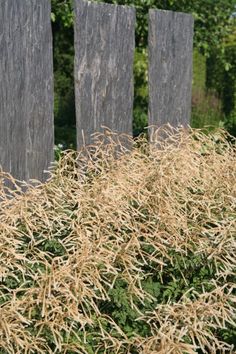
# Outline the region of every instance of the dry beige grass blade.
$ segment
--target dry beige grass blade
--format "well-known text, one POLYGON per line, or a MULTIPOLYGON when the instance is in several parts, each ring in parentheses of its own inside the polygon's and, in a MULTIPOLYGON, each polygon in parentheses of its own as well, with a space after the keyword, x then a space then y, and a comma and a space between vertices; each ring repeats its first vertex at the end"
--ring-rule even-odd
POLYGON ((236 327, 235 284, 228 279, 236 279, 236 147, 223 130, 207 136, 198 131, 178 129, 167 126, 158 130, 151 146, 142 138, 133 142, 127 137, 120 137, 109 131, 105 136, 97 134, 96 144, 77 153, 72 151, 65 152, 52 173, 51 179, 44 185, 29 185, 26 192, 22 193, 18 181, 1 172, 0 179, 0 276, 0 353, 81 353, 136 354, 197 353, 198 347, 205 353, 230 353, 230 346, 217 338, 217 331, 228 326, 236 327), (212 291, 199 290, 189 289, 189 294, 177 301, 167 302, 158 305, 155 311, 142 311, 146 304, 155 301, 155 294, 147 293, 143 286, 143 281, 155 273, 164 279, 169 266, 175 267, 176 255, 181 259, 182 268, 180 272, 187 286, 188 265, 185 260, 191 255, 210 263, 216 271, 211 280, 212 291), (103 312, 101 304, 110 302, 110 292, 119 280, 126 284, 130 305, 150 328, 150 335, 145 337, 135 334, 130 339, 112 317, 103 312), (7 190, 3 182, 7 177, 16 190, 7 190), (95 347, 87 349, 93 332, 95 347))
POLYGON ((228 324, 236 326, 236 307, 235 309, 236 296, 231 294, 236 286, 230 289, 216 287, 211 293, 205 293, 197 296, 195 301, 192 301, 187 298, 183 297, 179 303, 161 305, 151 314, 147 313, 145 319, 152 328, 153 337, 146 339, 141 339, 139 345, 143 348, 141 352, 149 354, 153 352, 162 354, 171 352, 188 353, 194 353, 197 348, 201 349, 203 353, 222 351, 232 351, 232 347, 218 340, 211 331, 217 328, 227 328, 228 324), (185 344, 190 338, 194 345, 185 344))

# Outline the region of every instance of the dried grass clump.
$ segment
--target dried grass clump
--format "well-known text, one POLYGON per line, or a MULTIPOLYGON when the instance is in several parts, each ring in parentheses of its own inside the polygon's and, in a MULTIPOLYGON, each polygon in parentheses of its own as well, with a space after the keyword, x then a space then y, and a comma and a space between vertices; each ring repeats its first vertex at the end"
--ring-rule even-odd
POLYGON ((2 173, 0 189, 0 338, 0 353, 89 353, 141 353, 145 354, 192 353, 234 353, 233 338, 236 331, 236 152, 235 143, 222 130, 207 136, 196 130, 187 132, 181 129, 157 130, 158 145, 150 145, 142 137, 133 143, 133 150, 129 153, 119 142, 119 137, 110 133, 106 146, 102 142, 103 136, 97 136, 97 144, 79 153, 67 152, 60 160, 50 180, 44 185, 28 186, 27 192, 21 193, 20 189, 11 193, 15 198, 9 198, 9 193, 3 184, 3 180, 10 177, 2 173))

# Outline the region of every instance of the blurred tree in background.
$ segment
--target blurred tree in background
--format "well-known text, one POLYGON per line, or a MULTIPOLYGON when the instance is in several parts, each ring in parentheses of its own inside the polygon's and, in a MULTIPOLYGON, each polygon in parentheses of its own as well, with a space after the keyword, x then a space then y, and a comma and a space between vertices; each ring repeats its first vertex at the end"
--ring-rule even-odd
POLYGON ((73 21, 72 1, 56 0, 52 0, 52 16, 51 14, 52 22, 54 57, 54 85, 55 99, 54 104, 55 126, 55 140, 56 144, 61 143, 65 148, 75 147, 76 135, 75 109, 74 86, 74 44, 73 21))
MULTIPOLYGON (((134 66, 134 80, 135 84, 134 99, 134 119, 133 130, 135 136, 142 132, 147 124, 148 98, 148 77, 147 56, 148 28, 148 9, 153 8, 185 12, 193 14, 195 21, 194 52, 193 103, 192 126, 199 127, 206 125, 225 125, 231 133, 235 133, 235 122, 236 110, 235 106, 236 78, 236 44, 235 17, 231 15, 235 12, 235 0, 101 0, 96 1, 122 5, 135 6, 137 18, 136 33, 136 47, 134 66)), ((73 36, 73 0, 52 0, 52 22, 54 41, 55 102, 55 121, 56 143, 61 143, 67 147, 75 147, 75 120, 73 66, 74 59, 73 36)))

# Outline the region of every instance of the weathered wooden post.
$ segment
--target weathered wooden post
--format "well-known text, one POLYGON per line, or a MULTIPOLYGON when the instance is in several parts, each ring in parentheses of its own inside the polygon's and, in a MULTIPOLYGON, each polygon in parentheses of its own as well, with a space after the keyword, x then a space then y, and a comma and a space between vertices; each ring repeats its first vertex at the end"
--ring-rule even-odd
POLYGON ((149 125, 161 126, 163 124, 169 123, 173 126, 181 125, 186 126, 190 123, 191 109, 192 64, 193 38, 193 15, 176 12, 168 11, 150 10, 149 15, 149 125))
POLYGON ((103 131, 101 127, 104 126, 121 133, 132 134, 133 102, 133 60, 135 45, 135 9, 129 7, 97 3, 93 3, 81 0, 75 0, 74 4, 75 12, 75 83, 76 105, 77 127, 77 146, 79 150, 83 145, 92 143, 91 134, 98 131, 103 131))
POLYGON ((43 181, 46 177, 45 171, 53 160, 54 131, 53 126, 53 71, 52 42, 50 12, 50 0, 5 0, 0 2, 0 166, 4 171, 9 172, 16 178, 20 180, 38 179, 43 181))

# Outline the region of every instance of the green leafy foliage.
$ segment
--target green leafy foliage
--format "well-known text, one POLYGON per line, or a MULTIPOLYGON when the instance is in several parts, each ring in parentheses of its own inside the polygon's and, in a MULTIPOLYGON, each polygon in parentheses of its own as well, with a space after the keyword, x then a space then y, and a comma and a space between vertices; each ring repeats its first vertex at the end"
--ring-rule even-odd
POLYGON ((55 93, 54 104, 55 130, 55 140, 56 144, 62 144, 64 148, 76 148, 76 129, 75 106, 74 81, 74 50, 73 27, 73 20, 72 1, 65 0, 52 0, 52 23, 54 52, 54 89, 55 93))

